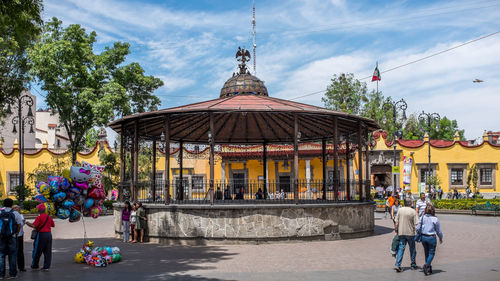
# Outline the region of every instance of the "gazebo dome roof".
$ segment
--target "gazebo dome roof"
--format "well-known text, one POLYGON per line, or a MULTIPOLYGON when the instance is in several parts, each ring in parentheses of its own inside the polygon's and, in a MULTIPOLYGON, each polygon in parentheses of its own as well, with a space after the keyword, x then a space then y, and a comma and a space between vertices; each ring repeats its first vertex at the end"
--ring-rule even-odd
POLYGON ((245 73, 239 73, 235 74, 225 82, 221 90, 220 94, 220 98, 229 97, 239 95, 247 95, 268 96, 267 88, 265 86, 263 81, 247 72, 245 73))
POLYGON ((251 75, 246 66, 246 62, 250 60, 250 55, 249 51, 244 49, 238 48, 236 55, 237 60, 241 62, 239 65, 239 73, 233 73, 233 76, 227 80, 221 90, 220 94, 220 98, 230 97, 240 95, 249 95, 264 96, 268 96, 267 88, 265 87, 264 82, 255 76, 251 75))

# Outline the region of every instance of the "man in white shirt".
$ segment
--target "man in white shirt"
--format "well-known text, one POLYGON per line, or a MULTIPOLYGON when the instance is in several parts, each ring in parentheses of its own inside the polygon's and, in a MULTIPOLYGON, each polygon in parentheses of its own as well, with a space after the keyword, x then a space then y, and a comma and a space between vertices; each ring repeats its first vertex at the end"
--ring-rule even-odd
POLYGON ((420 193, 420 198, 421 199, 417 200, 415 207, 419 217, 421 217, 424 213, 425 209, 428 204, 431 204, 430 200, 427 198, 426 197, 424 192, 420 193))

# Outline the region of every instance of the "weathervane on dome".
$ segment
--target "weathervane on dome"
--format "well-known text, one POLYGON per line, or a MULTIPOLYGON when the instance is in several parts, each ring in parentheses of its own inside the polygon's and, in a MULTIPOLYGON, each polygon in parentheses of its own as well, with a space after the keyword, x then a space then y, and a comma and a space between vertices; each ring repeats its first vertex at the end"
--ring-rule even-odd
POLYGON ((240 47, 238 47, 238 50, 235 56, 236 59, 237 57, 237 61, 241 62, 241 64, 239 64, 240 74, 246 74, 248 71, 246 67, 246 62, 250 61, 251 56, 249 51, 240 47))

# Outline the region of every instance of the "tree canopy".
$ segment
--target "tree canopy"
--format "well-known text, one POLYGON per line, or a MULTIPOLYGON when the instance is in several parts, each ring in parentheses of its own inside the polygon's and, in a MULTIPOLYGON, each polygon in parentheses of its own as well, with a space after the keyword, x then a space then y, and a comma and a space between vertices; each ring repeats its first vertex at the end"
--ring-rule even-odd
POLYGON ((365 83, 363 83, 356 79, 352 73, 345 74, 344 72, 339 75, 335 75, 331 80, 331 84, 327 86, 327 91, 322 99, 326 107, 334 110, 346 112, 353 114, 359 114, 362 106, 362 102, 366 99, 367 88, 365 83))
POLYGON ((4 107, 6 103, 10 102, 12 98, 20 95, 22 91, 26 88, 29 81, 28 68, 26 54, 27 48, 33 45, 37 37, 40 33, 43 22, 40 14, 43 8, 41 0, 19 0, 15 1, 0 1, 0 90, 0 108, 4 107))
MULTIPOLYGON (((322 100, 326 108, 345 112, 355 114, 375 120, 381 127, 381 128, 389 133, 389 138, 392 139, 393 131, 396 130, 397 135, 406 139, 423 139, 427 128, 427 124, 418 118, 418 114, 414 113, 410 114, 407 119, 403 118, 402 112, 398 109, 394 117, 392 105, 393 101, 391 97, 386 97, 379 91, 372 91, 368 94, 366 83, 355 79, 352 73, 346 74, 342 73, 338 75, 334 75, 322 100), (392 125, 395 118, 395 127, 392 125)), ((453 140, 456 131, 458 131, 460 139, 464 139, 464 130, 460 130, 456 120, 450 120, 445 116, 439 120, 439 126, 432 122, 431 129, 429 134, 431 139, 436 139, 453 140)))
POLYGON ((68 132, 72 154, 72 161, 76 162, 76 153, 85 146, 87 132, 95 126, 104 126, 116 117, 149 110, 155 110, 160 103, 159 98, 153 95, 154 91, 164 84, 161 80, 152 76, 146 76, 143 68, 137 63, 124 64, 126 57, 129 53, 129 43, 115 42, 112 47, 107 47, 99 54, 94 53, 94 45, 97 36, 96 32, 87 33, 85 29, 75 23, 63 29, 62 24, 56 17, 45 24, 41 39, 34 47, 30 49, 28 55, 32 74, 36 76, 42 87, 47 93, 46 102, 50 109, 59 113, 60 121, 65 127, 68 132))

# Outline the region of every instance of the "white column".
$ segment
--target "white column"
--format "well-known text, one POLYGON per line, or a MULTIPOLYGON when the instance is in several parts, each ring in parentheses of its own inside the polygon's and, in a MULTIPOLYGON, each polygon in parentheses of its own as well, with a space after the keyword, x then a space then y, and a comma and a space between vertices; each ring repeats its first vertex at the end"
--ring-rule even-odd
POLYGON ((225 178, 226 170, 225 172, 226 165, 225 161, 221 161, 221 183, 224 183, 225 182, 225 178))
POLYGON ((306 183, 307 191, 306 193, 307 199, 311 199, 311 190, 310 185, 311 175, 311 171, 310 160, 305 160, 306 164, 306 183))

